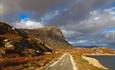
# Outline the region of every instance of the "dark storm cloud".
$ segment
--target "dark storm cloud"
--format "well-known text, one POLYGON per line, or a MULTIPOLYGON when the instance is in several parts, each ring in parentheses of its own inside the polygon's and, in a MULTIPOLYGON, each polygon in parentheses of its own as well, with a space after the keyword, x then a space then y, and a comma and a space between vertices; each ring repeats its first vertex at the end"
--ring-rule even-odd
MULTIPOLYGON (((30 20, 31 19, 33 19, 40 22, 41 21, 46 23, 50 23, 47 25, 56 25, 71 29, 76 29, 77 26, 78 26, 79 22, 84 20, 85 19, 90 17, 90 12, 94 10, 100 9, 104 7, 106 5, 113 2, 115 0, 1 0, 1 6, 2 4, 4 9, 1 9, 5 11, 4 12, 0 14, 3 17, 0 17, 2 19, 8 22, 8 21, 13 22, 17 21, 20 18, 18 18, 20 13, 26 13, 30 12, 28 13, 32 15, 29 15, 30 20), (34 15, 32 14, 34 11, 34 15)), ((81 25, 87 27, 86 21, 85 23, 84 21, 84 25, 81 25)), ((77 28, 78 30, 79 28, 79 27, 77 28)), ((81 27, 80 29, 82 30, 81 27)), ((85 29, 84 27, 83 30, 85 29)), ((87 31, 89 31, 88 29, 87 31)))
POLYGON ((34 11, 38 13, 39 15, 44 14, 50 10, 51 9, 55 9, 55 7, 62 6, 70 5, 69 4, 71 1, 75 1, 73 0, 69 1, 71 0, 2 0, 1 2, 3 3, 8 12, 12 12, 25 11, 34 11))
POLYGON ((15 13, 22 11, 28 11, 33 12, 33 11, 37 13, 35 17, 42 16, 47 13, 51 12, 53 10, 59 10, 60 12, 60 8, 68 8, 68 12, 64 14, 62 12, 63 16, 63 17, 64 20, 69 18, 69 19, 72 18, 70 19, 74 20, 72 19, 77 20, 81 19, 80 20, 87 16, 91 10, 96 8, 101 7, 106 4, 108 0, 4 0, 0 1, 3 3, 5 9, 5 13, 6 12, 10 13, 9 12, 16 14, 15 13), (64 17, 64 16, 68 16, 68 18, 66 17, 64 17))
POLYGON ((59 17, 55 22, 51 22, 51 26, 52 24, 56 25, 53 23, 57 23, 57 25, 61 26, 59 25, 71 24, 71 20, 73 22, 77 22, 75 23, 76 25, 79 21, 84 20, 84 19, 89 17, 89 12, 93 10, 102 8, 109 2, 106 0, 76 0, 73 2, 72 3, 68 8, 68 10, 61 13, 60 12, 61 16, 62 17, 58 16, 59 17))

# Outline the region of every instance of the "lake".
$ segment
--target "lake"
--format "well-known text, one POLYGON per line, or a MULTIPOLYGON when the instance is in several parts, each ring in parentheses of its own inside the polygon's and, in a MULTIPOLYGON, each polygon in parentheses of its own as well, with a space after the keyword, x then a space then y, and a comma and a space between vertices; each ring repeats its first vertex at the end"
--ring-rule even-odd
POLYGON ((101 64, 109 68, 109 70, 115 70, 115 56, 89 56, 95 58, 100 61, 101 64))

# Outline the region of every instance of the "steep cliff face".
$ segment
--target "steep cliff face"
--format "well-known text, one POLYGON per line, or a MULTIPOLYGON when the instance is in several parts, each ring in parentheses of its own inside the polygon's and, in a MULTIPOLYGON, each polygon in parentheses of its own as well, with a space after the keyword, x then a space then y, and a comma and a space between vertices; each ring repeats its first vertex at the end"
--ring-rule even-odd
POLYGON ((11 53, 16 54, 14 53, 21 55, 31 54, 33 55, 40 54, 44 54, 46 52, 51 52, 54 50, 52 49, 59 48, 67 48, 71 46, 65 41, 62 33, 60 29, 54 26, 41 28, 35 29, 17 29, 10 26, 4 23, 0 22, 0 54, 7 54, 11 53))
POLYGON ((36 38, 35 39, 40 41, 46 45, 47 47, 52 48, 62 48, 63 47, 68 48, 70 45, 66 42, 62 33, 60 29, 54 26, 49 26, 51 27, 46 27, 37 29, 29 30, 24 30, 27 34, 29 38, 30 38, 34 39, 32 37, 36 38))

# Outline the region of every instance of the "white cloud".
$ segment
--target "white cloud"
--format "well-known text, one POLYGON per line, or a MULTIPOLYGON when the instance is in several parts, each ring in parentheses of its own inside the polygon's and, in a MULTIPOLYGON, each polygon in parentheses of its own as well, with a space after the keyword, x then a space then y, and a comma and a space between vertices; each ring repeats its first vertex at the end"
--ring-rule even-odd
POLYGON ((110 13, 111 15, 115 15, 115 11, 111 11, 110 13))
POLYGON ((31 20, 26 20, 28 21, 23 21, 15 23, 14 27, 15 26, 17 28, 30 29, 41 28, 45 26, 40 22, 36 22, 31 20))
POLYGON ((94 17, 93 19, 97 21, 98 19, 99 21, 100 17, 94 17))
POLYGON ((111 7, 113 8, 105 9, 104 12, 109 13, 110 17, 111 15, 111 20, 114 21, 115 21, 115 7, 111 7))
POLYGON ((63 33, 65 37, 70 37, 77 34, 76 33, 75 31, 67 30, 62 29, 62 33, 63 33))
POLYGON ((90 41, 86 40, 80 40, 75 43, 88 43, 90 41))
POLYGON ((115 7, 111 7, 113 8, 105 9, 104 10, 105 12, 109 12, 114 10, 115 8, 115 7))
POLYGON ((105 38, 109 39, 110 40, 114 40, 115 42, 115 31, 111 31, 104 33, 105 38))
POLYGON ((90 15, 97 15, 99 12, 95 10, 93 11, 92 12, 91 10, 90 15))

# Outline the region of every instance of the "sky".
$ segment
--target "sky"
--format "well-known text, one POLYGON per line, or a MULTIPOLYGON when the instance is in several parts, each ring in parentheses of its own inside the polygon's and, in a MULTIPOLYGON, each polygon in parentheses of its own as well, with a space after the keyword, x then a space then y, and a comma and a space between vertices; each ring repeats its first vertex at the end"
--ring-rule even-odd
POLYGON ((115 0, 0 0, 0 21, 5 22, 17 28, 24 28, 31 29, 36 28, 53 25, 56 26, 58 26, 62 31, 67 41, 72 44, 76 46, 79 45, 95 45, 106 46, 110 47, 115 48, 115 0))

